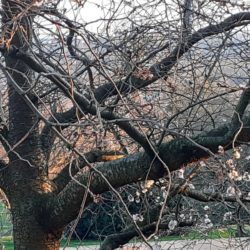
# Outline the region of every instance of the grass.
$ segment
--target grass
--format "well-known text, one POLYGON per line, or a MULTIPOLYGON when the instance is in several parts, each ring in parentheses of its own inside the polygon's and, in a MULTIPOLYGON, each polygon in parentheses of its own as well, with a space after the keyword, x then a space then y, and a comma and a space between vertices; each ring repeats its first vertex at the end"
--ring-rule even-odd
MULTIPOLYGON (((0 240, 0 246, 3 245, 5 246, 6 250, 12 250, 14 249, 13 240, 11 236, 5 236, 7 237, 2 237, 0 240)), ((82 242, 74 240, 71 240, 69 246, 70 247, 79 247, 83 242, 85 246, 86 245, 96 245, 100 243, 96 241, 87 241, 89 240, 82 242)), ((67 242, 66 240, 62 240, 61 243, 61 247, 63 247, 65 246, 67 242)))
MULTIPOLYGON (((236 237, 237 230, 237 226, 235 225, 231 225, 226 228, 222 228, 210 230, 203 231, 192 230, 188 233, 183 235, 177 236, 166 236, 161 238, 160 240, 166 241, 181 240, 197 240, 201 239, 201 240, 205 239, 209 239, 232 238, 236 237)), ((250 225, 246 225, 245 224, 244 229, 250 236, 250 225)))
MULTIPOLYGON (((86 240, 83 241, 71 240, 69 245, 67 246, 72 247, 78 247, 84 244, 84 245, 89 246, 93 245, 97 245, 101 242, 98 241, 86 240)), ((63 247, 67 244, 67 240, 61 240, 61 247, 63 247)))
MULTIPOLYGON (((185 235, 177 236, 169 236, 163 237, 159 240, 162 241, 167 241, 186 240, 213 239, 228 238, 235 237, 236 230, 236 226, 233 226, 229 228, 216 229, 209 231, 204 232, 196 231, 195 230, 190 232, 185 235)), ((0 244, 4 245, 6 249, 7 250, 13 250, 13 241, 11 236, 5 236, 0 239, 0 244)), ((97 245, 100 243, 97 241, 82 241, 82 242, 75 240, 71 240, 69 246, 70 247, 78 247, 83 244, 86 245, 97 245)), ((67 242, 66 240, 62 240, 61 242, 61 246, 64 247, 65 246, 67 242)), ((250 228, 247 228, 247 230, 250 234, 250 228)))
POLYGON ((226 228, 228 229, 216 229, 211 231, 203 232, 191 231, 187 236, 188 239, 212 239, 227 238, 234 237, 236 232, 237 231, 231 228, 226 228))
POLYGON ((163 241, 185 240, 190 240, 209 239, 213 239, 228 238, 235 237, 236 232, 236 228, 232 227, 228 228, 216 229, 210 231, 206 231, 204 232, 193 230, 186 234, 178 236, 177 235, 171 236, 166 236, 161 238, 160 240, 163 241))
POLYGON ((0 245, 1 243, 0 247, 1 246, 4 245, 6 249, 7 250, 12 250, 14 249, 13 245, 13 241, 11 236, 4 236, 6 237, 2 237, 0 241, 0 245))

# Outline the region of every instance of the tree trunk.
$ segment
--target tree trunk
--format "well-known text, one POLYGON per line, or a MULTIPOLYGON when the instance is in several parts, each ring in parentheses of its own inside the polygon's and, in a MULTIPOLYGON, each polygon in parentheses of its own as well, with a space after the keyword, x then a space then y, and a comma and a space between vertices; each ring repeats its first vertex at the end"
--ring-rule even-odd
MULTIPOLYGON (((39 139, 39 129, 37 116, 25 101, 17 90, 17 86, 23 91, 28 91, 28 95, 34 106, 38 107, 38 101, 30 88, 34 82, 34 76, 32 71, 26 64, 19 60, 14 60, 7 52, 4 59, 8 68, 9 102, 9 128, 8 141, 11 146, 15 146, 13 153, 9 154, 9 161, 6 182, 6 187, 7 195, 10 200, 13 224, 14 250, 55 250, 59 249, 59 243, 62 232, 61 230, 51 232, 39 223, 41 218, 39 218, 41 207, 38 202, 41 197, 47 192, 43 190, 36 190, 36 186, 42 185, 41 181, 47 174, 47 167, 44 160, 39 139)), ((1 1, 4 14, 2 16, 2 33, 4 44, 7 48, 12 45, 18 49, 20 48, 28 54, 32 43, 32 30, 33 14, 29 11, 32 6, 32 0, 14 1, 3 0, 1 1)), ((45 221, 46 214, 42 217, 45 221)))
POLYGON ((14 212, 12 209, 13 223, 14 250, 59 250, 60 243, 60 239, 62 234, 61 230, 57 232, 46 232, 43 227, 39 224, 37 220, 33 214, 28 215, 26 210, 25 205, 19 208, 19 210, 15 209, 14 212))
POLYGON ((47 217, 47 214, 42 212, 42 206, 46 201, 46 194, 39 190, 35 185, 28 185, 27 183, 25 188, 22 183, 18 183, 19 189, 15 188, 16 189, 9 191, 13 193, 9 193, 12 218, 13 227, 14 249, 17 250, 59 250, 60 241, 63 231, 63 227, 59 230, 55 229, 52 229, 48 226, 43 225, 43 221, 45 221, 47 217))

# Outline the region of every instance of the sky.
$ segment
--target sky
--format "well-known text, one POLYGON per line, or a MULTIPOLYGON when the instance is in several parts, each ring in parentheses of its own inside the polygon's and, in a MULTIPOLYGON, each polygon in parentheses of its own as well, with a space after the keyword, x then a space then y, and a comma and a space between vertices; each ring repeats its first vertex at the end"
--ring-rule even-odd
POLYGON ((80 2, 84 2, 84 6, 79 9, 81 10, 74 10, 74 6, 76 6, 76 1, 75 1, 66 0, 62 1, 62 6, 65 6, 67 9, 68 10, 66 14, 68 17, 72 18, 72 16, 76 15, 80 15, 82 20, 86 21, 87 22, 93 22, 93 23, 89 25, 88 24, 88 29, 93 32, 96 32, 97 29, 100 24, 101 23, 94 22, 95 21, 100 18, 103 17, 103 11, 100 6, 99 8, 98 6, 102 5, 103 0, 84 0, 80 2))
MULTIPOLYGON (((88 31, 97 32, 97 28, 101 29, 101 22, 92 22, 100 18, 106 18, 111 16, 114 9, 118 10, 116 11, 116 17, 120 17, 125 16, 125 13, 132 10, 136 6, 141 5, 140 11, 144 12, 145 17, 153 15, 157 18, 157 13, 162 12, 168 12, 167 17, 169 19, 175 19, 175 16, 179 10, 176 6, 185 0, 172 0, 158 1, 150 0, 63 0, 60 5, 64 6, 68 10, 66 14, 71 20, 73 15, 80 15, 82 20, 93 23, 87 26, 88 31), (79 2, 83 3, 83 6, 77 10, 74 10, 74 6, 76 6, 78 1, 79 2), (110 6, 112 6, 113 10, 109 11, 110 6), (165 11, 166 5, 163 3, 167 3, 167 8, 165 11), (158 3, 156 8, 155 3, 158 3)), ((244 3, 250 7, 250 0, 230 0, 231 3, 244 3)), ((240 11, 238 9, 231 6, 229 10, 230 14, 240 11)), ((215 4, 217 5, 218 9, 220 8, 216 0, 214 0, 215 4)), ((197 1, 193 1, 194 4, 203 1, 197 1)), ((209 11, 207 14, 210 15, 209 11)))

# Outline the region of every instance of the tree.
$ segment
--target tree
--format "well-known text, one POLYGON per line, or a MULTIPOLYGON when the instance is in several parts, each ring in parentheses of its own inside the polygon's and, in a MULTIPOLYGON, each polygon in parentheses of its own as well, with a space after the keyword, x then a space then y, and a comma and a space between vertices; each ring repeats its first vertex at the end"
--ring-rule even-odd
POLYGON ((60 238, 66 225, 81 215, 85 207, 99 199, 104 192, 111 191, 118 197, 132 225, 118 235, 109 236, 102 245, 102 249, 114 249, 139 234, 145 241, 160 229, 172 229, 176 226, 193 225, 194 221, 174 222, 160 220, 165 215, 163 207, 178 194, 206 202, 238 202, 247 212, 248 193, 239 194, 236 183, 236 162, 241 159, 239 145, 250 142, 248 105, 249 101, 249 72, 247 66, 249 47, 249 29, 250 13, 245 1, 216 1, 169 1, 140 1, 136 3, 129 1, 107 1, 107 6, 95 5, 103 10, 104 17, 88 23, 81 20, 81 12, 87 8, 87 1, 32 1, 2 0, 2 24, 1 51, 5 61, 0 63, 4 77, 1 81, 1 126, 0 137, 4 152, 1 162, 0 185, 10 202, 13 224, 15 249, 59 249, 60 238), (167 190, 164 202, 156 205, 151 200, 152 212, 148 207, 149 220, 140 223, 138 218, 132 216, 117 188, 142 181, 142 190, 145 194, 160 177, 167 190), (202 173, 196 167, 178 183, 170 174, 185 167, 210 157, 214 161, 212 172, 221 173, 221 186, 225 188, 225 181, 230 182, 231 194, 227 197, 221 188, 208 193, 191 189, 190 183, 194 176, 202 173), (231 149, 233 156, 227 156, 223 152, 231 149), (115 156, 111 160, 105 161, 107 154, 115 156), (96 31, 89 31, 94 23, 96 31), (63 155, 61 164, 57 160, 63 155))

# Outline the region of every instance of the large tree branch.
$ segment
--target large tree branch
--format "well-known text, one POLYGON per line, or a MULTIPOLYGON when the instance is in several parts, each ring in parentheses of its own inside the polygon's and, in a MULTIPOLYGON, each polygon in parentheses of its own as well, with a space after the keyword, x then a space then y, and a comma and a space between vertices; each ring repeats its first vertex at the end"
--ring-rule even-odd
MULTIPOLYGON (((219 145, 223 146, 228 149, 232 147, 232 142, 235 134, 238 128, 230 128, 226 126, 223 126, 202 134, 193 138, 178 138, 167 143, 163 143, 159 149, 159 156, 163 162, 167 165, 170 171, 176 170, 191 162, 197 161, 202 158, 211 156, 211 153, 217 153, 219 145)), ((109 190, 111 186, 115 188, 144 179, 147 177, 155 179, 165 175, 167 171, 156 160, 156 164, 153 165, 149 157, 142 153, 139 153, 114 161, 97 164, 95 168, 90 170, 94 173, 92 179, 90 187, 90 191, 95 194, 99 194, 109 190)), ((84 187, 88 181, 89 175, 89 170, 82 173, 80 171, 59 194, 48 202, 45 210, 51 211, 45 215, 50 214, 48 222, 51 226, 59 227, 68 223, 77 215, 81 202, 81 198, 86 190, 84 187)), ((249 127, 250 123, 250 118, 245 123, 238 136, 238 140, 247 142, 250 141, 250 131, 249 127)), ((87 203, 93 199, 89 195, 87 203)))
MULTIPOLYGON (((31 55, 22 51, 22 50, 13 46, 8 50, 8 56, 14 58, 21 60, 27 64, 31 68, 38 73, 42 73, 56 85, 67 97, 71 99, 77 108, 79 112, 77 117, 82 116, 86 113, 96 116, 99 114, 103 119, 107 120, 111 120, 122 129, 133 139, 144 148, 147 153, 152 155, 153 154, 147 138, 134 127, 129 121, 123 120, 118 116, 114 114, 112 110, 101 107, 97 107, 91 99, 87 96, 81 94, 75 90, 72 90, 71 85, 66 81, 56 74, 52 74, 46 70, 46 68, 31 55)), ((1 51, 5 51, 5 48, 0 48, 1 51)), ((63 126, 66 124, 60 124, 63 126)), ((58 123, 57 126, 60 126, 58 123)))
MULTIPOLYGON (((99 163, 95 166, 96 172, 95 170, 84 171, 83 173, 79 172, 74 178, 58 195, 47 202, 45 210, 50 212, 45 212, 50 218, 45 220, 50 224, 45 227, 55 227, 59 228, 63 225, 65 225, 73 219, 78 212, 81 202, 81 198, 86 191, 85 187, 90 175, 90 171, 94 173, 92 176, 90 187, 90 191, 95 194, 99 194, 106 191, 110 189, 109 184, 103 179, 103 175, 113 187, 117 187, 143 179, 147 174, 151 162, 148 156, 144 155, 146 154, 139 153, 119 160, 107 162, 99 163), (57 215, 64 214, 64 219, 59 219, 57 215), (73 201, 74 204, 69 205, 69 200, 73 201), (98 173, 102 172, 102 176, 98 173), (79 185, 80 182, 84 185, 79 185)), ((87 204, 92 200, 92 196, 88 196, 87 204)), ((159 176, 164 174, 159 172, 159 176)), ((45 221, 42 220, 43 224, 45 221)))
MULTIPOLYGON (((203 134, 191 139, 187 138, 179 138, 163 145, 159 149, 159 154, 163 162, 169 166, 170 171, 175 170, 190 162, 198 160, 203 157, 208 157, 210 152, 216 152, 219 145, 229 148, 231 145, 235 134, 239 129, 239 127, 231 126, 224 126, 203 134)), ((150 178, 158 178, 165 174, 165 169, 158 164, 152 166, 150 158, 143 154, 137 154, 118 161, 100 164, 93 171, 94 174, 91 182, 90 189, 92 193, 98 194, 109 190, 111 186, 115 187, 119 187, 129 183, 135 182, 146 177, 149 169, 150 169, 150 178)), ((47 227, 61 227, 65 225, 69 222, 76 216, 81 204, 81 198, 85 191, 85 185, 88 181, 89 177, 89 171, 77 174, 74 178, 64 189, 58 196, 52 197, 50 201, 46 203, 46 208, 41 210, 45 211, 47 217, 49 213, 49 220, 47 220, 47 227)), ((250 135, 248 127, 250 123, 250 119, 246 120, 243 128, 241 129, 237 139, 244 141, 250 141, 250 135)), ((90 202, 92 198, 89 196, 87 202, 90 202)), ((41 214, 41 219, 43 219, 44 213, 41 214)), ((41 223, 46 223, 42 221, 41 223)))
POLYGON ((123 157, 123 155, 119 154, 117 158, 117 153, 118 152, 108 151, 94 150, 89 152, 84 155, 84 158, 79 158, 74 160, 65 166, 55 179, 53 179, 58 191, 59 192, 67 185, 72 178, 74 176, 83 168, 91 163, 104 161, 105 160, 105 156, 110 156, 110 158, 116 159, 123 157))
POLYGON ((103 85, 96 89, 95 93, 95 97, 99 102, 103 102, 105 100, 109 97, 117 94, 117 89, 122 93, 132 92, 139 89, 149 85, 154 82, 160 78, 166 76, 181 56, 189 50, 195 44, 205 38, 211 36, 219 34, 227 31, 237 27, 249 24, 250 16, 250 12, 243 12, 232 15, 221 22, 217 24, 211 25, 201 29, 191 35, 187 40, 180 44, 166 57, 159 62, 151 66, 150 69, 153 74, 153 78, 149 80, 145 80, 132 76, 126 81, 124 80, 117 82, 115 87, 113 83, 107 83, 103 85))
MULTIPOLYGON (((169 55, 158 63, 150 67, 150 69, 152 76, 147 80, 142 79, 133 75, 129 77, 128 81, 123 81, 116 83, 113 82, 105 84, 97 89, 94 94, 97 101, 102 102, 106 97, 118 94, 117 90, 122 93, 130 92, 148 85, 154 82, 167 74, 180 57, 192 47, 196 43, 206 37, 218 34, 232 29, 239 26, 246 25, 250 19, 250 12, 244 12, 242 13, 234 14, 220 23, 215 25, 210 25, 196 32, 186 41, 177 46, 169 55)), ((129 122, 125 122, 119 121, 119 117, 115 116, 111 111, 101 112, 102 118, 109 120, 115 120, 117 125, 127 132, 133 139, 143 146, 146 151, 151 152, 151 149, 146 138, 139 133, 129 122)), ((30 67, 38 73, 46 72, 46 69, 29 55, 19 50, 14 53, 9 51, 8 55, 22 60, 30 67)), ((74 98, 81 109, 95 115, 97 111, 96 110, 88 98, 82 96, 77 93, 74 98)), ((51 80, 71 99, 71 89, 70 85, 66 83, 58 76, 50 74, 46 76, 51 80)), ((76 119, 76 115, 73 119, 71 116, 69 120, 76 119)))
MULTIPOLYGON (((127 243, 132 239, 137 236, 138 236, 138 232, 132 227, 131 227, 126 230, 119 233, 110 235, 106 237, 104 241, 102 243, 100 249, 103 250, 112 250, 127 243)), ((234 196, 222 196, 222 195, 218 193, 210 194, 205 194, 196 190, 186 189, 184 193, 181 193, 184 195, 199 201, 204 202, 212 202, 217 201, 222 202, 220 201, 227 202, 238 202, 238 198, 234 196)), ((149 235, 155 231, 156 227, 156 223, 154 221, 153 223, 146 225, 141 226, 140 228, 141 232, 145 235, 149 235)), ((191 222, 182 222, 178 223, 177 227, 183 227, 187 226, 188 227, 193 226, 195 222, 193 221, 191 222)), ((169 220, 168 222, 160 223, 158 229, 161 230, 161 229, 168 230, 169 228, 169 220)), ((239 199, 243 202, 250 202, 250 201, 249 197, 242 197, 239 199)))
MULTIPOLYGON (((206 27, 201 29, 194 33, 188 38, 181 43, 166 57, 159 62, 151 66, 150 69, 152 76, 150 79, 145 80, 135 76, 136 75, 131 75, 128 79, 124 79, 120 81, 115 83, 111 82, 104 84, 95 90, 94 95, 95 99, 100 103, 103 103, 107 98, 118 94, 117 90, 119 90, 119 94, 130 93, 147 86, 158 80, 160 78, 168 74, 168 73, 176 63, 181 56, 191 48, 195 44, 201 40, 205 38, 210 36, 219 34, 232 29, 236 27, 248 24, 250 19, 250 12, 244 12, 242 13, 234 14, 219 24, 209 25, 206 27)), ((55 117, 64 123, 77 119, 74 110, 76 108, 71 108, 73 109, 62 114, 57 114, 59 115, 55 117), (74 117, 68 117, 70 112, 74 117)))
MULTIPOLYGON (((243 202, 250 202, 250 200, 247 195, 239 197, 233 196, 226 196, 219 193, 205 193, 195 190, 191 189, 187 187, 180 193, 183 195, 202 202, 238 202, 239 198, 243 202)), ((132 239, 138 235, 138 232, 132 226, 125 230, 119 233, 107 236, 101 245, 100 250, 111 250, 116 248, 127 243, 132 239)), ((148 224, 143 221, 140 226, 141 232, 148 236, 156 230, 156 222, 148 224)), ((191 226, 196 222, 180 222, 177 227, 191 226)), ((160 223, 158 229, 163 229, 168 230, 169 220, 168 222, 160 223)), ((153 211, 156 217, 155 220, 157 220, 157 216, 159 211, 153 211)), ((173 187, 174 190, 179 188, 179 184, 173 187)), ((171 192, 169 198, 172 196, 171 192)))
POLYGON ((247 85, 244 90, 241 96, 235 109, 234 115, 233 115, 232 119, 232 123, 235 124, 240 124, 241 121, 243 117, 245 111, 250 101, 250 80, 249 80, 247 85))
MULTIPOLYGON (((170 219, 167 217, 168 218, 163 218, 161 219, 161 223, 158 222, 162 207, 161 205, 157 205, 152 207, 145 211, 146 216, 143 217, 145 218, 142 222, 138 222, 139 228, 140 228, 140 232, 144 234, 145 236, 149 236, 153 233, 157 232, 157 231, 162 229, 167 230, 169 229, 169 223, 170 219)), ((100 249, 102 250, 106 249, 109 250, 117 248, 127 243, 132 239, 137 236, 140 236, 134 226, 129 226, 127 229, 119 233, 107 236, 101 245, 100 249)), ((177 226, 178 227, 190 226, 194 224, 194 220, 193 222, 179 222, 177 226)), ((168 195, 168 200, 169 200, 177 193, 170 193, 169 197, 168 195)))
MULTIPOLYGON (((188 163, 209 156, 208 148, 211 152, 216 152, 219 145, 230 147, 234 136, 239 127, 232 127, 224 126, 205 134, 196 137, 191 140, 184 138, 179 138, 171 142, 162 145, 159 149, 159 155, 163 162, 168 165, 170 171, 175 170, 188 163)), ((110 189, 110 184, 114 187, 119 187, 129 183, 135 182, 146 177, 150 168, 150 178, 158 178, 166 173, 163 168, 157 164, 151 166, 151 160, 144 154, 136 154, 117 161, 99 164, 97 166, 97 171, 93 170, 94 174, 90 188, 91 192, 98 194, 106 191, 110 189)), ((169 56, 165 58, 159 63, 149 68, 152 72, 153 76, 151 80, 144 80, 131 75, 130 83, 130 87, 126 82, 121 85, 116 84, 120 92, 125 93, 134 89, 142 88, 155 81, 168 73, 177 60, 182 55, 196 43, 206 37, 224 32, 238 26, 246 25, 246 20, 250 20, 250 12, 234 14, 218 25, 211 25, 194 33, 185 44, 180 44, 169 56)), ((52 198, 46 205, 46 209, 50 212, 48 223, 53 227, 57 228, 65 225, 73 219, 79 210, 81 199, 86 189, 78 183, 86 184, 90 173, 78 173, 74 178, 57 197, 52 198)), ((14 51, 9 50, 8 56, 22 60, 31 68, 37 72, 47 72, 45 68, 35 60, 28 54, 14 48, 14 51)), ((91 114, 96 115, 97 111, 89 99, 75 92, 73 97, 80 109, 85 110, 91 114)), ((56 75, 50 74, 46 76, 53 81, 70 99, 71 97, 71 89, 69 84, 56 75)), ((126 122, 118 121, 120 127, 127 130, 129 134, 143 145, 145 142, 145 137, 137 137, 137 133, 134 134, 134 128, 126 122)), ((237 139, 249 141, 250 137, 249 129, 243 128, 237 139)), ((116 118, 110 110, 105 110, 100 112, 104 119, 116 120, 116 118)), ((118 93, 109 89, 110 96, 118 93)), ((249 125, 250 121, 246 121, 245 126, 249 125)), ((114 90, 114 85, 112 82, 112 87, 114 90)), ((104 94, 103 92, 100 97, 104 94)))
MULTIPOLYGON (((100 250, 112 250, 118 248, 123 245, 127 243, 132 239, 137 236, 138 236, 138 232, 133 228, 130 228, 120 233, 114 234, 107 236, 101 245, 100 250)), ((144 226, 140 228, 141 232, 145 234, 145 235, 149 235, 156 230, 156 223, 151 223, 151 224, 144 226)), ((183 227, 188 227, 192 226, 195 222, 179 222, 177 226, 178 228, 183 227)), ((169 221, 162 223, 159 224, 158 229, 163 230, 168 230, 169 228, 169 221)))
POLYGON ((243 202, 250 202, 248 195, 244 195, 240 196, 234 195, 228 196, 230 195, 224 195, 221 193, 216 192, 207 194, 199 191, 188 188, 186 188, 185 190, 180 193, 183 195, 199 201, 204 202, 238 202, 239 200, 243 202))

